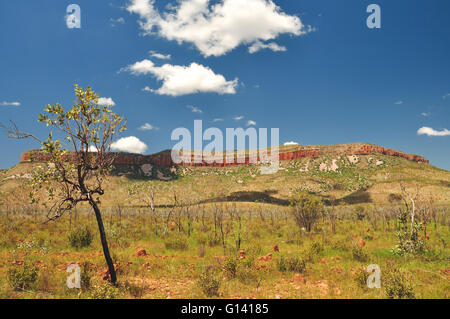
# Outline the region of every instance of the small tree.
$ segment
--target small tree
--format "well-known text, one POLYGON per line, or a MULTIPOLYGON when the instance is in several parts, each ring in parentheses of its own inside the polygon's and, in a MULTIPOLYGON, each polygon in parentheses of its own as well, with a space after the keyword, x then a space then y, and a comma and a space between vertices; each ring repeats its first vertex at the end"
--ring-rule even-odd
POLYGON ((39 121, 58 130, 63 140, 53 138, 52 132, 50 132, 47 141, 42 141, 31 134, 20 132, 14 124, 13 129, 8 129, 9 136, 21 139, 31 137, 38 141, 42 144, 42 150, 49 160, 47 164, 39 167, 35 172, 31 181, 32 190, 31 195, 33 202, 39 202, 41 198, 46 198, 44 206, 51 202, 49 211, 47 215, 48 221, 53 221, 61 217, 79 204, 84 202, 89 204, 93 210, 96 218, 104 255, 107 264, 111 282, 115 284, 117 280, 114 265, 110 255, 105 231, 99 206, 99 197, 104 194, 103 182, 112 168, 114 156, 110 151, 112 142, 118 134, 126 129, 125 122, 126 120, 112 111, 110 106, 98 106, 98 100, 99 94, 94 92, 89 86, 84 90, 75 84, 75 93, 77 98, 73 107, 66 111, 60 104, 47 105, 44 114, 39 114, 39 121), (37 196, 38 191, 44 191, 45 195, 37 196))
POLYGON ((308 233, 311 231, 312 227, 317 221, 320 217, 323 210, 323 203, 321 199, 317 197, 301 191, 298 191, 293 194, 290 201, 290 204, 292 208, 292 213, 295 219, 296 224, 300 228, 304 227, 308 233))
POLYGON ((397 233, 398 243, 394 249, 394 253, 401 255, 409 253, 418 253, 423 252, 426 248, 425 243, 419 236, 419 232, 425 228, 422 222, 416 218, 417 203, 420 203, 420 192, 418 187, 415 193, 408 192, 403 184, 399 184, 402 191, 405 209, 401 209, 398 220, 400 227, 397 233), (409 201, 411 202, 411 206, 409 205, 409 201), (408 222, 411 225, 408 227, 408 222))

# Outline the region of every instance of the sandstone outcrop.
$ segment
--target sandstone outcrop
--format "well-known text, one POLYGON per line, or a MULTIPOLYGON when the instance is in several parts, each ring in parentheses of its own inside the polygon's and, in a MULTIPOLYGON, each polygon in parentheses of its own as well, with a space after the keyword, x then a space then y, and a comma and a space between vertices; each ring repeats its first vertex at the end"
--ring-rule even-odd
MULTIPOLYGON (((153 166, 171 167, 174 166, 209 166, 216 167, 238 165, 247 165, 251 163, 259 163, 261 160, 260 155, 255 152, 249 152, 243 157, 238 157, 237 152, 227 152, 223 154, 223 163, 212 162, 213 156, 204 155, 194 152, 190 155, 191 161, 186 156, 181 164, 175 164, 171 156, 171 151, 167 150, 153 155, 145 155, 121 153, 115 153, 114 165, 133 165, 143 167, 148 174, 153 166), (197 158, 197 162, 193 161, 197 158)), ((347 144, 328 146, 299 146, 280 147, 279 154, 280 161, 286 161, 305 158, 315 158, 326 155, 346 155, 354 159, 359 155, 375 155, 379 154, 384 155, 403 158, 411 161, 429 163, 427 159, 415 154, 408 154, 395 150, 368 144, 358 143, 356 144, 347 144)), ((21 154, 21 163, 34 162, 47 162, 51 159, 39 150, 33 150, 21 154)))

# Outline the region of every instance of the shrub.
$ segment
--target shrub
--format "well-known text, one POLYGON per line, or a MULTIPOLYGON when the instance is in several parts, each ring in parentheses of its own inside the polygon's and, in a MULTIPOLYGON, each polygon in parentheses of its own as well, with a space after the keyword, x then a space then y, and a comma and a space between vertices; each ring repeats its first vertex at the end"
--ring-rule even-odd
POLYGON ((367 288, 367 281, 370 274, 367 272, 365 268, 361 268, 357 270, 355 274, 355 280, 359 287, 363 288, 367 288))
POLYGON ((317 222, 320 217, 321 213, 323 209, 323 204, 320 198, 317 197, 304 192, 295 192, 290 201, 292 209, 292 213, 295 219, 296 224, 300 229, 304 227, 307 232, 310 232, 313 225, 317 222))
POLYGON ((93 286, 91 294, 92 299, 116 299, 118 296, 118 290, 110 283, 103 283, 103 284, 95 286, 93 286))
POLYGON ((142 285, 135 284, 128 281, 126 281, 124 285, 125 288, 130 294, 132 296, 139 299, 143 297, 146 291, 146 287, 142 285))
POLYGON ((320 255, 324 250, 324 247, 322 243, 317 241, 315 241, 310 244, 306 251, 307 260, 312 261, 314 260, 316 256, 320 255))
POLYGON ((189 246, 187 237, 181 234, 172 234, 165 238, 164 242, 165 246, 166 249, 179 250, 186 250, 189 246))
POLYGON ((369 258, 369 256, 367 252, 360 246, 354 246, 352 249, 352 255, 353 259, 354 259, 361 262, 367 262, 369 258))
POLYGON ((399 269, 395 268, 389 271, 386 275, 383 283, 385 288, 385 292, 388 298, 394 298, 401 299, 406 298, 410 299, 415 297, 414 291, 409 279, 407 278, 406 274, 399 269))
POLYGON ((224 272, 225 270, 226 276, 230 279, 235 278, 237 273, 238 265, 238 259, 235 257, 228 257, 224 262, 223 266, 224 272))
POLYGON ((424 241, 419 238, 419 231, 423 230, 424 228, 423 224, 419 220, 418 218, 415 219, 411 230, 409 226, 409 212, 405 209, 399 214, 398 221, 400 228, 396 235, 398 239, 398 243, 393 250, 394 254, 401 256, 409 254, 417 254, 426 252, 427 248, 424 241))
POLYGON ((22 267, 15 267, 8 269, 7 274, 9 284, 13 289, 18 290, 24 290, 32 288, 36 282, 38 278, 38 267, 32 266, 26 264, 22 267))
POLYGON ((284 272, 288 271, 300 273, 304 272, 306 269, 306 261, 296 256, 292 256, 284 257, 286 256, 282 256, 276 260, 277 267, 279 271, 284 272))
POLYGON ((71 247, 78 249, 85 247, 89 247, 91 244, 93 239, 93 235, 92 233, 88 227, 84 227, 82 228, 78 228, 72 231, 69 235, 68 239, 71 247))
POLYGON ((238 280, 242 283, 246 285, 250 285, 258 282, 258 273, 254 268, 244 267, 239 267, 236 276, 238 280))
POLYGON ((203 293, 208 297, 218 296, 218 289, 219 291, 221 281, 211 266, 208 266, 203 270, 199 276, 198 281, 198 285, 203 293))

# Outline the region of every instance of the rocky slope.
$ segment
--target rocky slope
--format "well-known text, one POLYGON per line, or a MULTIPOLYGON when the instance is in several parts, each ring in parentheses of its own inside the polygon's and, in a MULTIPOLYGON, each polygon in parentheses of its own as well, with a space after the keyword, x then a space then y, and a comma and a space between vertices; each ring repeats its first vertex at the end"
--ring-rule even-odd
MULTIPOLYGON (((268 203, 286 205, 293 190, 301 189, 321 196, 329 202, 333 197, 339 204, 375 204, 390 205, 398 202, 400 191, 400 183, 411 189, 419 189, 424 196, 432 195, 440 205, 450 205, 450 172, 433 167, 423 157, 364 143, 357 143, 329 146, 292 146, 280 148, 280 170, 274 175, 260 175, 260 163, 249 164, 253 152, 247 152, 245 158, 246 165, 209 165, 205 162, 193 165, 186 163, 175 165, 171 162, 168 151, 149 156, 118 154, 113 175, 108 181, 107 190, 103 202, 107 205, 128 204, 128 187, 136 183, 151 182, 157 191, 157 201, 159 205, 167 205, 172 203, 173 190, 191 202, 206 202, 223 201, 268 203)), ((30 176, 33 167, 46 159, 27 153, 22 156, 21 163, 0 176, 0 196, 4 197, 13 190, 20 193, 22 185, 30 176)))

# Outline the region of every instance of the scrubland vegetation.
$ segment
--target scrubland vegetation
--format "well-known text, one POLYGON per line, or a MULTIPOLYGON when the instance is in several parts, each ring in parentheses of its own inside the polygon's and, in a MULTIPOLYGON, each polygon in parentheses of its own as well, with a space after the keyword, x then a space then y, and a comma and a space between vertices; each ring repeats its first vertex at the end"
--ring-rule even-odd
POLYGON ((0 298, 305 298, 449 298, 450 294, 450 219, 448 214, 450 199, 450 173, 430 165, 387 156, 343 156, 336 148, 330 156, 281 162, 279 173, 261 176, 258 165, 226 167, 153 167, 142 177, 141 168, 131 165, 113 166, 114 156, 110 151, 111 144, 117 134, 125 129, 125 120, 107 107, 98 106, 98 93, 74 85, 78 103, 66 111, 58 104, 47 105, 39 121, 63 133, 75 152, 70 154, 52 134, 44 142, 14 126, 7 133, 19 139, 34 137, 50 160, 45 163, 23 163, 0 173, 0 298), (75 264, 80 267, 81 288, 70 289, 67 284, 68 267, 75 264), (381 287, 370 289, 367 284, 372 275, 367 272, 368 265, 377 265, 381 271, 381 287))
POLYGON ((238 203, 213 203, 187 206, 180 204, 164 207, 151 206, 103 208, 104 223, 118 278, 117 287, 110 284, 96 228, 95 217, 90 210, 81 207, 70 212, 65 218, 42 224, 46 220, 44 211, 32 211, 2 206, 0 218, 0 298, 263 298, 450 298, 450 250, 448 246, 450 238, 450 220, 446 207, 434 207, 430 210, 416 205, 415 220, 411 225, 410 212, 404 205, 375 208, 369 205, 345 206, 322 205, 317 198, 305 193, 298 193, 287 207, 266 204, 238 203), (68 289, 66 283, 68 266, 74 262, 81 266, 81 289, 68 289), (378 264, 381 270, 381 289, 367 287, 367 266, 371 264, 378 264))

